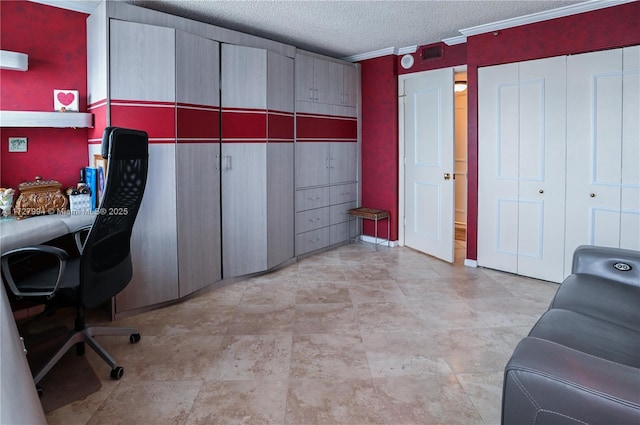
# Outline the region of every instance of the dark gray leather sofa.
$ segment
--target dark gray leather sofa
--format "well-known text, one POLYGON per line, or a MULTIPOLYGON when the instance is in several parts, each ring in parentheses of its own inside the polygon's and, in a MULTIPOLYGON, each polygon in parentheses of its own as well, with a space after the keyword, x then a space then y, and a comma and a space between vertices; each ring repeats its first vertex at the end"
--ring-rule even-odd
POLYGON ((627 425, 640 424, 640 252, 628 250, 591 246, 581 246, 574 252, 572 272, 559 287, 550 307, 537 322, 527 337, 519 343, 505 369, 502 405, 502 425, 576 425, 580 424, 627 425))

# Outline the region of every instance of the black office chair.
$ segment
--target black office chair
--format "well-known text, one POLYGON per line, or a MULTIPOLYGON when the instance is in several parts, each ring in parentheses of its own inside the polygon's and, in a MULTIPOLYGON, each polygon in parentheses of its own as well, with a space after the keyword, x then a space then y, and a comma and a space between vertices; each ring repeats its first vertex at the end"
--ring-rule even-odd
POLYGON ((148 137, 145 132, 108 126, 104 131, 102 145, 102 154, 107 160, 107 178, 103 197, 93 223, 85 238, 76 233, 76 241, 80 255, 74 258, 65 251, 57 247, 42 245, 12 250, 2 255, 1 263, 4 279, 16 299, 44 302, 46 310, 72 306, 77 310, 74 329, 65 343, 47 363, 33 376, 36 385, 71 347, 75 346, 79 355, 84 354, 84 343, 88 344, 111 368, 111 378, 120 380, 124 371, 93 337, 103 335, 129 335, 131 344, 140 341, 140 334, 136 328, 88 327, 85 323, 85 309, 94 308, 106 302, 124 289, 131 280, 133 271, 130 250, 130 239, 135 220, 139 210, 145 189, 148 169, 148 137), (47 261, 42 257, 48 257, 54 261, 47 261))

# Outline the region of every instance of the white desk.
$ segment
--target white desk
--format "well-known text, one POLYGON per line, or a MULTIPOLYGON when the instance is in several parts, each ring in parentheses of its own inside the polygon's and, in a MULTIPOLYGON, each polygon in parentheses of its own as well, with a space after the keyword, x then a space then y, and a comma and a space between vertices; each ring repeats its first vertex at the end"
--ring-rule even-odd
MULTIPOLYGON (((18 332, 4 287, 4 283, 0 281, 0 424, 47 424, 24 351, 24 347, 18 332)), ((96 216, 90 215, 48 215, 26 218, 21 220, 0 218, 0 251, 4 253, 9 250, 45 242, 75 231, 84 226, 92 223, 96 216)))
POLYGON ((92 224, 95 219, 95 215, 77 215, 56 214, 52 215, 47 215, 30 217, 19 220, 12 217, 0 219, 0 254, 16 248, 40 244, 76 231, 83 226, 92 224))

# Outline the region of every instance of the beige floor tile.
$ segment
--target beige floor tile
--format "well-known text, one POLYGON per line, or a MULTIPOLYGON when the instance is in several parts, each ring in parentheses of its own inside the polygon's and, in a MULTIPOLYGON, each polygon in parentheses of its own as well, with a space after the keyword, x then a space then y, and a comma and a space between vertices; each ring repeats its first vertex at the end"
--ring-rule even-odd
POLYGON ((135 424, 155 424, 159 425, 168 424, 180 424, 185 422, 188 417, 201 386, 200 381, 155 381, 151 382, 143 381, 122 381, 92 417, 88 424, 94 425, 135 424))
POLYGON ((262 380, 232 381, 219 381, 206 383, 201 388, 185 425, 275 425, 284 423, 288 380, 262 380))
POLYGON ((381 409, 385 424, 394 425, 416 424, 431 425, 485 425, 479 413, 461 386, 453 375, 435 375, 428 378, 399 377, 395 378, 379 378, 374 380, 381 409))
POLYGON ((485 374, 461 374, 455 375, 465 391, 468 394, 474 405, 482 417, 486 425, 499 425, 501 422, 501 402, 502 394, 503 372, 496 372, 485 374))
POLYGON ((309 335, 294 335, 290 371, 290 377, 294 379, 319 378, 338 378, 345 379, 349 378, 366 379, 371 378, 371 373, 362 341, 359 337, 346 335, 317 334, 309 335))
POLYGON ((296 305, 296 313, 294 317, 294 324, 293 328, 294 334, 337 334, 360 335, 356 313, 351 303, 326 303, 322 304, 306 304, 296 305))
POLYGON ((321 425, 352 424, 364 425, 383 424, 382 418, 374 386, 371 380, 306 379, 290 380, 287 401, 285 424, 290 425, 313 424, 321 425))
POLYGON ((227 329, 228 335, 255 335, 274 334, 286 332, 292 332, 293 324, 293 318, 295 314, 295 307, 285 304, 265 304, 263 305, 241 305, 237 307, 235 314, 227 329))
POLYGON ((218 354, 214 359, 205 377, 208 381, 217 380, 249 380, 261 378, 284 379, 288 377, 291 354, 292 338, 290 333, 274 335, 250 335, 228 336, 224 338, 218 354))

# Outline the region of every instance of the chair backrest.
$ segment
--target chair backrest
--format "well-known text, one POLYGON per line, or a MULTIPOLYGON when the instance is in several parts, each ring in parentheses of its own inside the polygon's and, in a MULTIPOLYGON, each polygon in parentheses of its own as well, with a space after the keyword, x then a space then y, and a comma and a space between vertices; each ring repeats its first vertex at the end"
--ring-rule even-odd
POLYGON ((96 214, 96 218, 86 239, 80 261, 80 294, 83 306, 87 308, 96 307, 122 291, 132 279, 133 271, 130 250, 130 240, 135 220, 141 204, 146 184, 148 168, 148 134, 142 131, 108 126, 103 133, 102 149, 103 155, 107 161, 106 184, 101 202, 96 214))

